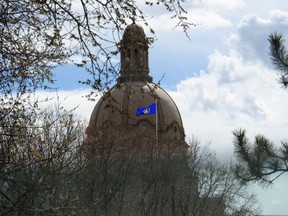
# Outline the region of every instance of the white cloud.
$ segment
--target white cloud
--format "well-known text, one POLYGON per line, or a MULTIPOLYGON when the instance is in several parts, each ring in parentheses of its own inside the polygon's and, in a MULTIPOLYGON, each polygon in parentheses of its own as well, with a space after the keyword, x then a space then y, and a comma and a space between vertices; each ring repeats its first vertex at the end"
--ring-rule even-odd
POLYGON ((284 128, 286 126, 285 119, 288 119, 288 114, 286 111, 288 108, 288 102, 284 99, 288 97, 288 92, 280 88, 275 80, 276 76, 274 72, 257 63, 246 62, 240 56, 235 53, 224 55, 219 52, 215 52, 209 56, 209 64, 206 71, 202 71, 198 76, 191 77, 181 82, 177 86, 177 92, 169 92, 177 103, 182 114, 185 125, 186 133, 189 138, 192 134, 198 136, 204 142, 211 142, 213 147, 218 150, 220 154, 228 153, 231 155, 233 148, 231 131, 238 128, 246 128, 253 136, 259 133, 265 134, 277 143, 287 135, 284 128))
POLYGON ((278 23, 278 25, 283 25, 287 26, 288 24, 288 13, 285 11, 277 10, 273 10, 269 12, 270 16, 272 20, 272 23, 278 23))
POLYGON ((274 143, 279 145, 281 140, 287 138, 286 130, 288 115, 287 111, 288 107, 288 91, 281 88, 277 81, 277 74, 272 70, 268 53, 269 47, 267 38, 270 33, 275 31, 282 32, 286 36, 288 32, 288 26, 287 22, 288 12, 279 11, 271 11, 269 17, 263 18, 254 14, 250 14, 243 17, 239 23, 237 32, 231 33, 227 46, 230 51, 227 55, 219 51, 215 51, 208 56, 209 62, 206 69, 195 73, 196 75, 190 77, 178 83, 176 92, 170 92, 179 106, 183 118, 187 136, 196 135, 204 142, 211 142, 211 145, 221 154, 229 153, 230 156, 233 152, 233 139, 231 131, 241 127, 247 129, 249 135, 251 139, 257 134, 263 134, 270 138, 274 143))
MULTIPOLYGON (((75 112, 80 116, 78 117, 85 119, 89 122, 90 116, 94 107, 97 102, 91 101, 88 100, 85 96, 89 94, 91 92, 87 89, 76 89, 74 90, 69 90, 65 91, 63 90, 46 92, 48 91, 40 91, 36 92, 36 96, 35 97, 40 101, 45 100, 43 99, 48 98, 49 100, 41 102, 39 105, 42 107, 47 107, 55 104, 59 104, 59 105, 64 107, 68 111, 73 109, 76 108, 75 112)), ((100 98, 98 97, 100 96, 96 97, 96 101, 100 98)))
POLYGON ((194 4, 198 5, 202 5, 208 7, 210 7, 216 9, 222 9, 233 10, 235 9, 244 7, 247 4, 242 0, 204 0, 198 1, 200 0, 195 0, 194 3, 194 4))
POLYGON ((264 120, 270 117, 273 113, 265 104, 260 96, 271 91, 269 82, 276 78, 274 74, 260 65, 244 62, 242 58, 236 54, 224 55, 217 51, 209 56, 209 64, 207 68, 207 72, 202 71, 198 77, 191 77, 179 83, 177 88, 181 95, 185 95, 189 104, 191 112, 196 111, 211 111, 220 113, 223 118, 228 121, 233 121, 248 117, 260 120, 264 120), (266 89, 262 88, 266 85, 266 89))
MULTIPOLYGON (((227 27, 232 26, 232 24, 230 20, 226 19, 219 14, 213 11, 205 9, 193 9, 188 11, 187 15, 188 21, 192 23, 197 25, 196 29, 202 29, 209 30, 217 28, 223 28, 227 27)), ((159 31, 171 31, 172 28, 175 27, 178 21, 177 19, 171 19, 171 14, 163 14, 159 16, 155 16, 149 23, 154 30, 159 31)), ((177 29, 181 30, 183 29, 179 28, 177 29)), ((194 29, 193 27, 190 28, 194 29)))
POLYGON ((269 17, 263 18, 256 14, 248 14, 242 18, 238 25, 238 30, 237 34, 231 34, 227 41, 227 44, 241 54, 245 60, 250 61, 261 60, 262 62, 270 64, 268 36, 272 33, 277 32, 282 33, 284 36, 288 34, 288 12, 278 10, 274 10, 269 12, 269 17))
POLYGON ((227 27, 232 26, 232 24, 230 20, 226 19, 219 14, 214 11, 210 11, 206 9, 197 9, 199 10, 193 9, 195 10, 191 10, 187 13, 191 14, 189 15, 189 19, 194 23, 199 25, 196 27, 198 27, 206 29, 210 29, 227 27))

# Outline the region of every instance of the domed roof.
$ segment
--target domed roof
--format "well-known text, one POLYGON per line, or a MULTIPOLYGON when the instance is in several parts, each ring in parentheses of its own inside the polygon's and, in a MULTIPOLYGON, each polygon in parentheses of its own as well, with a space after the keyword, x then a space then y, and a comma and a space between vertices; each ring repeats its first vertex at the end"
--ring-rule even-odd
POLYGON ((120 76, 115 86, 101 97, 97 103, 91 115, 88 130, 88 134, 92 135, 99 131, 105 132, 106 127, 124 128, 127 132, 127 136, 132 130, 136 133, 148 134, 149 131, 155 134, 157 130, 157 136, 156 140, 163 141, 176 139, 184 142, 185 137, 183 125, 180 113, 174 101, 165 90, 158 85, 152 82, 152 78, 149 74, 148 59, 148 42, 142 27, 134 23, 126 27, 120 44, 121 64, 120 76), (153 114, 149 113, 150 105, 156 107, 153 114), (135 114, 139 108, 146 111, 140 115, 135 114))
POLYGON ((125 28, 123 36, 123 38, 127 38, 129 40, 133 39, 134 40, 143 41, 143 39, 146 40, 144 29, 141 26, 134 23, 133 23, 129 25, 125 28))
POLYGON ((166 91, 158 85, 141 81, 136 82, 127 82, 116 85, 99 100, 92 113, 89 124, 89 131, 97 131, 105 125, 120 125, 127 128, 130 132, 134 129, 135 131, 150 130, 155 131, 156 117, 158 118, 157 120, 159 135, 159 139, 165 140, 169 138, 181 139, 184 140, 184 131, 181 116, 175 103, 166 91), (157 115, 143 115, 137 116, 136 113, 138 108, 143 108, 147 107, 156 102, 157 99, 157 115))

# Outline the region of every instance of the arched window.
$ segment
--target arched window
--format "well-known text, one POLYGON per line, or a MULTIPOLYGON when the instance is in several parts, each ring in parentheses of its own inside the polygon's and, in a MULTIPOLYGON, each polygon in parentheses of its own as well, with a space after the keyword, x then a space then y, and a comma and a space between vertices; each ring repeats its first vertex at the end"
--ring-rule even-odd
POLYGON ((150 122, 146 120, 140 120, 137 124, 138 131, 141 133, 145 133, 149 131, 151 128, 152 127, 151 122, 150 122))
POLYGON ((131 51, 132 50, 128 49, 127 57, 130 62, 131 59, 131 51))
POLYGON ((176 133, 178 132, 178 127, 175 125, 173 125, 173 132, 176 133))
POLYGON ((139 61, 138 50, 136 49, 134 49, 134 64, 135 66, 139 66, 139 61))
POLYGON ((146 132, 148 130, 149 126, 146 122, 142 122, 139 124, 139 128, 141 132, 146 132))

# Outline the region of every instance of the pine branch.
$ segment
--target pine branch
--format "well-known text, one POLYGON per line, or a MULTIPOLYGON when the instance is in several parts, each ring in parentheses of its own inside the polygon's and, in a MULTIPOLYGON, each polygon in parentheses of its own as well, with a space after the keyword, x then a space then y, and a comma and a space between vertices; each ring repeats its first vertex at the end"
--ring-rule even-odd
POLYGON ((245 135, 246 135, 246 130, 242 129, 240 129, 232 132, 232 133, 234 136, 234 145, 235 149, 234 152, 237 158, 242 161, 249 162, 250 160, 250 156, 249 152, 251 151, 249 143, 249 141, 245 135))
POLYGON ((280 77, 279 82, 285 86, 286 88, 288 85, 288 51, 287 51, 285 46, 284 45, 284 40, 282 36, 282 34, 274 33, 275 34, 270 34, 268 40, 270 43, 270 54, 272 62, 274 65, 276 70, 279 70, 280 74, 280 77))
POLYGON ((234 171, 237 177, 245 182, 254 181, 259 181, 265 184, 270 184, 284 173, 288 171, 287 161, 288 150, 287 143, 282 142, 283 147, 279 149, 275 148, 275 145, 268 139, 262 135, 257 135, 253 144, 251 144, 246 136, 246 132, 244 129, 241 129, 233 131, 234 139, 234 151, 239 163, 236 166, 234 171), (275 178, 275 174, 277 174, 275 178))

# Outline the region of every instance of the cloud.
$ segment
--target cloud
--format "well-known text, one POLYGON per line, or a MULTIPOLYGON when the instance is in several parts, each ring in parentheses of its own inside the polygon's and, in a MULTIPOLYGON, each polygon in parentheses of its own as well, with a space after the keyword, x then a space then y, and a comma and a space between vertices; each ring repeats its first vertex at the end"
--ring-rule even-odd
POLYGON ((232 26, 232 24, 230 20, 226 19, 219 14, 214 11, 210 11, 206 9, 197 9, 199 10, 194 9, 189 11, 189 19, 194 23, 198 25, 197 27, 209 30, 216 28, 222 28, 232 26))
MULTIPOLYGON (((209 30, 217 28, 223 28, 227 27, 232 26, 232 24, 230 20, 226 19, 219 14, 213 11, 211 11, 204 9, 193 9, 188 11, 187 16, 189 22, 197 25, 196 28, 199 29, 209 30)), ((162 14, 162 15, 154 17, 149 23, 154 30, 159 31, 171 31, 172 28, 175 27, 178 21, 177 19, 171 19, 171 14, 162 14)), ((177 28, 177 29, 182 30, 181 28, 177 28)), ((194 29, 193 27, 190 28, 194 29)))
MULTIPOLYGON (((217 28, 222 28, 232 26, 232 24, 230 20, 224 17, 220 14, 218 9, 225 7, 226 8, 234 9, 240 5, 241 0, 232 1, 224 0, 228 4, 224 4, 220 1, 214 4, 214 1, 200 1, 196 0, 191 2, 186 2, 184 8, 187 12, 187 14, 182 14, 187 17, 187 21, 194 24, 198 25, 197 27, 202 29, 209 30, 217 28)), ((149 20, 149 24, 154 30, 159 31, 171 31, 172 28, 175 27, 178 21, 177 18, 171 18, 174 14, 166 11, 159 8, 154 7, 150 8, 145 11, 149 11, 148 16, 154 17, 149 20)), ((181 29, 180 27, 176 29, 181 29)))
POLYGON ((177 91, 186 96, 189 103, 189 109, 191 112, 196 111, 210 111, 217 112, 228 121, 233 121, 248 117, 260 120, 264 120, 270 116, 272 111, 267 108, 262 98, 257 96, 264 90, 260 88, 264 83, 268 83, 276 76, 266 69, 259 65, 244 62, 242 58, 235 53, 231 53, 230 55, 224 55, 217 51, 216 51, 209 56, 209 63, 206 71, 202 71, 198 77, 191 77, 181 82, 177 86, 177 91))
POLYGON ((236 50, 247 61, 252 61, 259 60, 266 64, 271 66, 270 62, 269 51, 269 47, 268 36, 272 33, 276 32, 281 33, 284 35, 288 35, 288 12, 278 10, 274 10, 269 12, 269 17, 263 18, 256 14, 248 14, 243 17, 239 23, 237 29, 237 33, 232 33, 227 41, 228 46, 236 50))
POLYGON ((44 108, 45 107, 53 106, 53 105, 57 104, 64 107, 67 111, 74 109, 76 109, 75 112, 79 117, 88 121, 89 121, 92 111, 100 96, 99 96, 95 98, 96 102, 94 101, 89 101, 85 96, 89 94, 91 92, 87 89, 77 89, 73 90, 69 90, 49 91, 37 91, 35 95, 35 98, 42 102, 39 105, 44 108), (46 99, 46 98, 50 99, 46 101, 42 101, 46 99))
POLYGON ((188 141, 193 136, 197 136, 202 143, 210 143, 211 147, 216 151, 218 156, 223 159, 229 160, 233 158, 233 140, 232 131, 241 128, 246 129, 249 138, 252 142, 256 134, 263 134, 278 146, 280 145, 282 140, 287 138, 287 123, 288 115, 287 111, 288 107, 288 94, 287 90, 280 88, 277 82, 275 73, 269 69, 258 63, 247 62, 240 58, 235 54, 226 55, 216 52, 209 56, 209 64, 206 71, 202 71, 199 75, 190 77, 178 83, 176 91, 169 91, 169 93, 175 101, 181 113, 188 141))
POLYGON ((279 25, 278 28, 282 27, 282 25, 284 25, 283 27, 287 26, 288 24, 288 12, 279 10, 274 10, 270 11, 270 18, 272 19, 272 23, 277 23, 279 25))
POLYGON ((281 140, 287 138, 287 134, 285 130, 287 126, 288 113, 286 111, 288 108, 288 91, 281 88, 279 83, 277 83, 277 73, 271 69, 271 65, 268 53, 269 49, 267 38, 270 33, 277 31, 287 35, 288 31, 288 13, 279 10, 269 11, 269 16, 265 18, 255 14, 250 14, 246 15, 242 18, 237 26, 237 31, 231 33, 226 43, 229 52, 215 51, 208 56, 208 62, 206 70, 196 71, 189 77, 177 84, 177 90, 170 93, 178 105, 183 117, 184 124, 188 137, 192 135, 198 136, 203 142, 211 142, 212 146, 221 154, 227 154, 232 155, 233 151, 233 139, 231 131, 241 127, 247 129, 249 137, 253 140, 256 134, 263 134, 272 140, 275 144, 280 145, 281 140))
POLYGON ((247 4, 242 0, 204 0, 200 1, 196 0, 195 2, 194 0, 194 4, 199 5, 201 5, 205 7, 208 7, 216 9, 222 9, 233 10, 235 9, 244 7, 247 4))

